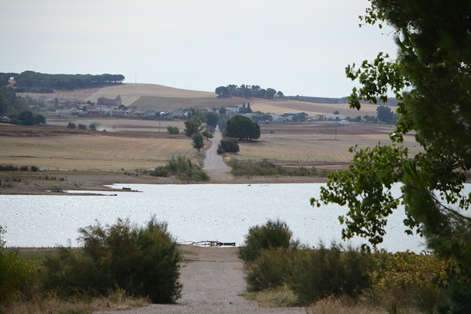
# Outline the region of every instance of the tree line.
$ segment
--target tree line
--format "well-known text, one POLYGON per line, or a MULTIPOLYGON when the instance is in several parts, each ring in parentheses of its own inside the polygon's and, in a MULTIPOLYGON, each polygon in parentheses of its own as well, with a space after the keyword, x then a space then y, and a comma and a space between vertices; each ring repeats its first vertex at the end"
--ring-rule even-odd
POLYGON ((102 74, 98 75, 84 74, 48 74, 31 71, 25 71, 21 73, 0 73, 0 86, 4 86, 8 84, 11 77, 13 77, 15 82, 15 87, 18 92, 50 92, 54 89, 69 90, 84 88, 89 88, 107 85, 121 84, 125 78, 122 74, 102 74))
POLYGON ((284 97, 283 91, 277 91, 271 87, 266 89, 262 88, 258 85, 247 85, 243 84, 239 86, 237 85, 231 84, 226 86, 220 86, 215 89, 215 93, 220 97, 232 97, 255 98, 262 98, 267 99, 280 98, 284 97))

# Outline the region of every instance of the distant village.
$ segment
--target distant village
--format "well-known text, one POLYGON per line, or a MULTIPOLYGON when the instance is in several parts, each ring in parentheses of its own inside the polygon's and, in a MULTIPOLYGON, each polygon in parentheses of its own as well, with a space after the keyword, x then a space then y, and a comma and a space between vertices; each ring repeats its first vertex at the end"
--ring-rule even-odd
MULTIPOLYGON (((89 102, 85 103, 76 101, 61 100, 52 98, 47 98, 43 100, 47 107, 54 107, 58 108, 53 112, 54 118, 70 118, 74 116, 89 118, 103 118, 107 117, 124 118, 131 118, 154 119, 165 120, 186 119, 189 113, 189 109, 183 109, 167 111, 160 111, 152 109, 141 109, 135 106, 123 106, 120 95, 113 99, 104 97, 98 98, 96 104, 89 102)), ((257 122, 279 122, 302 121, 337 120, 341 124, 349 124, 347 116, 338 114, 318 114, 314 116, 310 116, 304 112, 286 112, 281 115, 274 113, 244 112, 238 104, 225 107, 225 114, 229 117, 237 115, 243 115, 257 122)), ((220 108, 193 108, 194 110, 202 113, 209 112, 217 112, 220 108)))

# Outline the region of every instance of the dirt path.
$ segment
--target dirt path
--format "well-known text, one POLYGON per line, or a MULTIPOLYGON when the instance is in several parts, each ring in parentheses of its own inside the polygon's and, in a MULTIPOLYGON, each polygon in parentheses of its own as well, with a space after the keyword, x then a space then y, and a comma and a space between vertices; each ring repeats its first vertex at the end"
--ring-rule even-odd
POLYGON ((237 258, 237 248, 204 247, 184 246, 185 257, 191 261, 181 269, 180 280, 183 284, 182 298, 178 300, 176 304, 159 305, 155 304, 145 307, 131 310, 115 312, 96 312, 96 313, 119 314, 184 313, 200 314, 215 313, 281 313, 306 313, 305 308, 261 308, 254 302, 245 300, 240 294, 244 293, 245 289, 244 275, 242 262, 237 258))
POLYGON ((204 161, 204 166, 203 168, 208 174, 211 178, 210 183, 220 183, 232 181, 234 180, 233 176, 230 174, 231 168, 225 164, 221 156, 217 154, 217 149, 222 137, 222 135, 218 127, 214 133, 212 140, 210 139, 212 143, 211 148, 206 151, 206 157, 204 161))

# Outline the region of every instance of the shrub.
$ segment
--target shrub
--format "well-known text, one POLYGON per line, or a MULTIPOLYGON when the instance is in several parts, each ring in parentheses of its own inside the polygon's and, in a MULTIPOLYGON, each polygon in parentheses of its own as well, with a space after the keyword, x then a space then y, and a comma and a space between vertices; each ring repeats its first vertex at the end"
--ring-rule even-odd
POLYGON ((23 260, 18 257, 18 250, 8 250, 4 247, 5 243, 2 236, 5 232, 4 228, 0 225, 0 304, 3 304, 13 300, 21 294, 28 286, 33 278, 35 271, 34 265, 31 262, 23 260))
POLYGON ((167 126, 167 132, 170 134, 179 134, 179 128, 175 126, 167 126))
POLYGON ((268 220, 266 224, 261 226, 258 225, 249 229, 249 233, 245 237, 245 241, 243 246, 239 250, 238 257, 247 262, 251 262, 260 256, 262 250, 267 249, 275 249, 279 248, 286 249, 290 248, 292 233, 286 223, 277 219, 276 221, 268 220))
POLYGON ((34 166, 30 166, 30 170, 31 172, 35 172, 39 171, 39 167, 32 165, 34 166))
POLYGON ((76 127, 75 123, 69 122, 67 126, 67 128, 73 129, 77 128, 76 127))
POLYGON ((44 263, 45 270, 43 278, 43 282, 45 289, 71 296, 83 293, 90 293, 100 295, 105 295, 116 289, 124 289, 128 295, 149 297, 153 303, 174 303, 181 295, 182 285, 178 282, 181 254, 175 241, 168 232, 166 223, 158 223, 153 216, 145 227, 138 227, 127 220, 118 219, 117 223, 111 226, 107 225, 104 227, 98 224, 79 229, 80 236, 79 240, 84 246, 82 251, 75 251, 70 248, 61 248, 57 256, 48 255, 44 263))
POLYGON ((23 167, 22 165, 19 169, 19 171, 28 171, 29 167, 25 165, 23 167))
POLYGON ((306 255, 299 255, 293 260, 292 279, 291 287, 297 296, 300 302, 307 304, 332 296, 337 297, 344 295, 354 297, 358 297, 362 291, 370 287, 372 283, 372 279, 371 274, 375 266, 374 260, 371 253, 365 252, 349 247, 345 250, 342 245, 332 243, 330 248, 326 248, 321 242, 319 248, 307 251, 306 255))
POLYGON ((217 149, 217 153, 218 155, 226 153, 225 152, 225 150, 219 145, 217 149))
POLYGON ((84 124, 79 124, 78 127, 78 129, 85 130, 86 130, 86 125, 84 124))
POLYGON ((222 138, 219 147, 221 147, 225 152, 232 153, 236 153, 240 151, 240 148, 236 138, 222 138))
POLYGON ((169 173, 166 167, 158 166, 160 167, 156 167, 154 171, 150 173, 152 175, 158 177, 168 177, 169 175, 169 173))
POLYGON ((18 171, 18 167, 11 165, 0 165, 0 171, 18 171))
POLYGON ((260 291, 267 289, 271 289, 282 286, 285 281, 287 280, 291 264, 290 258, 286 251, 278 250, 263 250, 258 258, 254 260, 251 264, 245 266, 246 275, 245 279, 247 284, 247 289, 249 292, 260 291))

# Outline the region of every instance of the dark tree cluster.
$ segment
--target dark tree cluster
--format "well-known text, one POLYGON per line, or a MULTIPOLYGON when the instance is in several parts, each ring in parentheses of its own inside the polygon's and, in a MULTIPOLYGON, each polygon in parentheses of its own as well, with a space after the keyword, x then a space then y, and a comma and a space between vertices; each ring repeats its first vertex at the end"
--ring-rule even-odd
POLYGON ((243 84, 239 86, 237 85, 231 84, 227 86, 220 86, 215 89, 215 93, 220 97, 232 97, 255 98, 262 98, 267 99, 280 98, 284 97, 283 93, 272 88, 264 89, 257 85, 251 85, 253 86, 243 84))
POLYGON ((225 136, 230 137, 236 138, 240 140, 247 140, 258 139, 260 136, 260 126, 247 117, 241 116, 235 116, 227 121, 227 124, 225 130, 225 136))
POLYGON ((7 116, 11 118, 10 123, 29 125, 37 124, 41 123, 45 123, 45 118, 41 115, 34 115, 30 108, 31 108, 35 111, 39 110, 40 106, 43 106, 43 103, 35 100, 30 97, 25 97, 27 98, 17 96, 14 89, 8 87, 0 88, 0 116, 7 116))
POLYGON ((15 86, 18 90, 17 91, 34 91, 39 92, 43 91, 48 92, 53 89, 66 90, 70 90, 84 88, 88 88, 106 85, 121 84, 125 77, 120 74, 103 74, 99 75, 83 74, 48 74, 31 71, 26 71, 19 74, 11 73, 0 73, 0 84, 4 84, 4 85, 8 84, 8 78, 13 77, 15 82, 15 86), (6 84, 5 81, 4 77, 7 77, 6 84))

